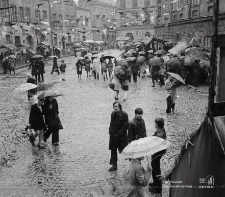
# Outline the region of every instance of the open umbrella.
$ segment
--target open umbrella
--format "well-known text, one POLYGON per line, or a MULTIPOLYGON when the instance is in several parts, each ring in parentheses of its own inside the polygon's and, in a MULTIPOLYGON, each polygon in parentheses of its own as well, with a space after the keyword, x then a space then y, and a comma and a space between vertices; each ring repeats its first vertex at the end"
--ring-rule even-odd
POLYGON ((129 51, 123 55, 129 57, 134 55, 131 53, 133 52, 129 52, 129 51))
POLYGON ((139 52, 139 54, 146 54, 144 53, 146 52, 143 51, 139 52))
POLYGON ((47 97, 53 97, 62 96, 62 94, 61 94, 56 91, 46 91, 44 92, 38 96, 38 99, 45 99, 47 97))
POLYGON ((166 55, 168 52, 164 50, 159 50, 154 53, 157 55, 166 55))
POLYGON ((182 83, 185 84, 184 80, 181 78, 181 76, 175 73, 169 72, 167 72, 168 74, 182 83))
POLYGON ((14 55, 9 55, 9 58, 15 59, 18 58, 14 55))
POLYGON ((84 49, 82 46, 81 50, 84 51, 90 50, 89 49, 84 47, 84 49))
POLYGON ((84 57, 78 57, 78 60, 84 60, 84 57))
POLYGON ((137 58, 133 57, 130 57, 126 58, 126 61, 133 61, 137 58))
POLYGON ((113 56, 109 55, 103 55, 102 59, 103 58, 104 59, 108 59, 115 58, 113 56))
POLYGON ((24 92, 38 87, 37 86, 36 84, 29 83, 25 83, 27 84, 23 84, 14 89, 15 92, 24 92))
POLYGON ((94 58, 99 58, 101 56, 99 54, 95 54, 91 56, 94 58))
POLYGON ((41 55, 35 55, 30 58, 34 59, 39 58, 43 58, 43 56, 41 55))
POLYGON ((123 45, 126 47, 130 47, 132 45, 128 44, 123 45))
POLYGON ((150 65, 153 66, 159 66, 163 64, 160 58, 153 58, 149 60, 150 65))
POLYGON ((144 62, 145 61, 145 57, 143 56, 141 56, 137 58, 136 63, 138 63, 139 64, 144 62))
POLYGON ((154 136, 148 136, 150 137, 141 138, 137 140, 132 141, 128 146, 126 146, 121 154, 126 158, 129 159, 133 159, 152 155, 160 151, 164 150, 168 148, 170 144, 170 142, 161 138, 154 136))
POLYGON ((58 57, 56 56, 49 56, 50 59, 57 58, 58 60, 58 57))
POLYGON ((122 60, 117 61, 118 65, 123 66, 128 66, 128 64, 126 60, 124 59, 120 59, 122 60))

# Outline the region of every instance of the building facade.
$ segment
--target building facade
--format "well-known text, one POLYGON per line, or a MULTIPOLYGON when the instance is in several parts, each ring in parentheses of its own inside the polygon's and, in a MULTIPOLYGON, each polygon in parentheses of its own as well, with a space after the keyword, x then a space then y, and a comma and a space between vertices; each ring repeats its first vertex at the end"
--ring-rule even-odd
POLYGON ((91 25, 91 21, 90 14, 89 3, 85 0, 78 0, 77 7, 76 12, 77 10, 77 20, 76 18, 77 26, 76 31, 78 36, 76 41, 78 42, 86 40, 93 40, 93 35, 91 31, 90 33, 91 25))
POLYGON ((115 40, 116 36, 116 32, 115 27, 114 29, 116 23, 115 18, 116 2, 113 0, 93 0, 89 3, 91 18, 91 24, 92 28, 93 38, 95 41, 111 41, 115 40), (102 31, 100 30, 105 30, 103 29, 107 29, 107 31, 102 31))
POLYGON ((116 3, 117 3, 116 16, 117 22, 116 20, 117 26, 117 40, 124 40, 127 38, 125 37, 130 37, 130 40, 135 41, 141 41, 154 36, 154 30, 155 16, 157 12, 156 5, 157 7, 157 0, 117 0, 116 3))
POLYGON ((65 49, 67 44, 72 42, 76 39, 75 29, 76 25, 75 21, 76 17, 76 5, 73 0, 67 0, 66 2, 61 0, 56 1, 48 0, 16 0, 18 1, 10 0, 0 0, 1 13, 0 18, 1 23, 0 30, 0 44, 11 44, 17 47, 17 50, 21 49, 17 46, 21 44, 26 44, 30 46, 30 48, 36 51, 37 45, 41 42, 47 42, 52 46, 62 48, 60 49, 65 49))
MULTIPOLYGON (((157 5, 158 11, 156 18, 155 31, 155 37, 165 40, 169 40, 176 43, 182 40, 186 40, 188 42, 195 38, 199 45, 209 47, 211 46, 211 38, 213 31, 213 22, 212 24, 213 16, 213 7, 214 3, 213 0, 177 0, 173 1, 169 0, 160 0, 157 5)), ((219 34, 225 34, 225 0, 220 0, 219 13, 219 34)))

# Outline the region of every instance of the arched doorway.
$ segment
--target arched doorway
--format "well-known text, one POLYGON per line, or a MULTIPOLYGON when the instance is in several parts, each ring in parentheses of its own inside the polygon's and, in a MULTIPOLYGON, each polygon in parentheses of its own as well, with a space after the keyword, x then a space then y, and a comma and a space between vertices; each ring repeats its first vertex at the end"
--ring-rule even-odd
POLYGON ((130 37, 130 40, 133 41, 134 39, 134 37, 132 33, 128 33, 127 32, 126 37, 130 37))

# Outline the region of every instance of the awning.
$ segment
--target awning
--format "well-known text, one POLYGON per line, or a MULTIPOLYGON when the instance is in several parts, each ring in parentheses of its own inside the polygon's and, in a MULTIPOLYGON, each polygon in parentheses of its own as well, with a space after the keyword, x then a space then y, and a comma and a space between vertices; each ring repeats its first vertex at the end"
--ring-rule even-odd
POLYGON ((45 45, 46 46, 50 46, 50 44, 46 42, 40 42, 39 44, 45 45))
POLYGON ((17 47, 24 47, 28 48, 32 46, 29 45, 24 43, 20 43, 17 47))
POLYGON ((0 48, 6 48, 12 50, 16 49, 16 47, 10 44, 3 44, 5 45, 1 45, 0 48))
POLYGON ((130 37, 118 37, 117 36, 116 41, 126 41, 130 40, 130 37))

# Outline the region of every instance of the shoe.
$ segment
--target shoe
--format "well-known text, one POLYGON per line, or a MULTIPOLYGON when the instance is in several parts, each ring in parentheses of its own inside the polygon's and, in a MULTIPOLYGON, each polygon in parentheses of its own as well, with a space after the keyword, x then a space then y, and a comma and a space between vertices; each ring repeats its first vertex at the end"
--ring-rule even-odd
POLYGON ((38 144, 38 148, 44 149, 46 147, 44 145, 40 144, 38 144))
POLYGON ((160 194, 161 194, 162 191, 160 190, 154 189, 153 187, 149 186, 149 191, 153 193, 160 194))
POLYGON ((59 145, 58 142, 56 142, 51 145, 58 146, 59 145))
POLYGON ((31 137, 30 135, 29 140, 31 142, 32 146, 35 146, 35 142, 34 144, 35 139, 32 135, 31 137))
POLYGON ((117 171, 117 166, 115 166, 113 165, 112 167, 107 170, 109 171, 117 171))

